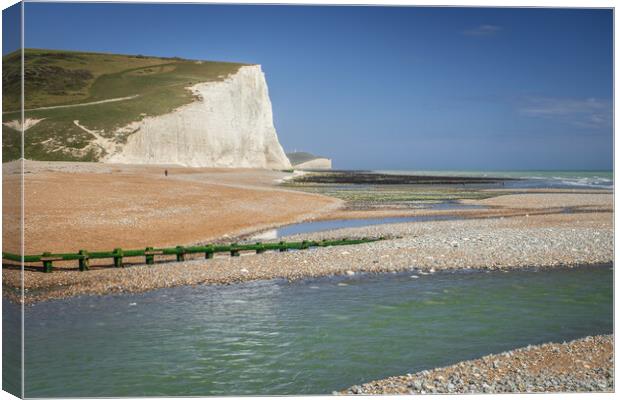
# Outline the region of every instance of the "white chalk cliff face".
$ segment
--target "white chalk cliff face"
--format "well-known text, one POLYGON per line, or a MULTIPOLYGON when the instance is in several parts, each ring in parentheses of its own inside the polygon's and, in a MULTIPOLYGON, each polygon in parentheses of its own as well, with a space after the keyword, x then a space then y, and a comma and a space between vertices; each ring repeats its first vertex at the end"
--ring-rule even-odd
POLYGON ((286 169, 292 167, 279 142, 273 122, 272 109, 265 78, 260 65, 242 66, 237 73, 222 81, 201 83, 195 85, 190 88, 197 97, 197 100, 170 113, 155 117, 148 117, 125 128, 137 131, 129 136, 127 143, 103 161, 111 163, 165 164, 178 164, 191 167, 242 167, 253 168, 286 169))

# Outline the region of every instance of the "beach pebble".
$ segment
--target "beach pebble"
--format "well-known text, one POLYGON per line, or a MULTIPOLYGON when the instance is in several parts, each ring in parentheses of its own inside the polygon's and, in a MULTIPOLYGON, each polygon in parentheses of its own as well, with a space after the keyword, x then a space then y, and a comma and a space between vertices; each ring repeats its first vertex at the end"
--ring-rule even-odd
POLYGON ((340 392, 344 394, 422 394, 426 392, 437 393, 493 393, 526 392, 588 392, 595 391, 612 392, 614 387, 613 342, 613 335, 590 336, 570 342, 533 345, 499 354, 493 354, 477 359, 458 363, 450 366, 392 377, 356 386, 355 391, 350 389, 340 392), (596 361, 596 366, 586 369, 582 367, 584 360, 591 362, 596 361))

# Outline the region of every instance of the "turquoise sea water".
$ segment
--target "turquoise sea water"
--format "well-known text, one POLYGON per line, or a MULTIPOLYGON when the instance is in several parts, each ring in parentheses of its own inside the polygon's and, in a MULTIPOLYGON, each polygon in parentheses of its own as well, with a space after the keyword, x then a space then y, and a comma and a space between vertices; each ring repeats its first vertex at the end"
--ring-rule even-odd
MULTIPOLYGON (((613 328, 613 271, 607 266, 542 271, 486 272, 451 272, 412 276, 417 272, 314 279, 297 282, 274 280, 219 286, 178 287, 137 294, 81 297, 41 303, 26 308, 25 337, 26 397, 104 396, 325 394, 367 381, 445 365, 531 344, 572 339, 592 334, 611 333, 613 328)), ((5 305, 5 322, 18 307, 5 305)))
POLYGON ((440 170, 379 170, 374 172, 393 174, 418 175, 443 176, 491 177, 521 179, 521 182, 506 183, 506 187, 518 187, 522 188, 533 187, 566 188, 590 188, 613 189, 613 171, 539 171, 535 170, 527 171, 490 171, 440 170))

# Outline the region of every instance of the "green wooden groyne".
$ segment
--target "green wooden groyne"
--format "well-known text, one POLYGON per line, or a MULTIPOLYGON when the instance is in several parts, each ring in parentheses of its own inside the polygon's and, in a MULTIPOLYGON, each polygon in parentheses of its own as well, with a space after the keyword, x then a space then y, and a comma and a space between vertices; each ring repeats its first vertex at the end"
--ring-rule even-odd
MULTIPOLYGON (((374 238, 346 239, 313 241, 287 242, 283 241, 270 243, 239 244, 235 243, 225 245, 181 246, 166 248, 147 247, 143 249, 133 250, 126 250, 119 248, 109 251, 89 252, 81 249, 78 253, 52 253, 48 252, 38 255, 23 255, 23 263, 35 263, 42 262, 42 272, 53 272, 53 262, 77 260, 79 271, 86 271, 90 269, 89 260, 112 258, 114 267, 118 268, 123 267, 123 257, 144 257, 146 264, 151 265, 155 263, 155 256, 168 255, 175 255, 177 262, 184 261, 187 254, 204 253, 206 259, 212 259, 216 253, 228 253, 234 257, 239 256, 241 251, 253 251, 259 254, 269 250, 284 252, 291 250, 302 250, 314 247, 325 247, 360 244, 382 240, 385 238, 374 238)), ((16 262, 22 262, 22 255, 4 252, 2 254, 3 259, 16 262)))

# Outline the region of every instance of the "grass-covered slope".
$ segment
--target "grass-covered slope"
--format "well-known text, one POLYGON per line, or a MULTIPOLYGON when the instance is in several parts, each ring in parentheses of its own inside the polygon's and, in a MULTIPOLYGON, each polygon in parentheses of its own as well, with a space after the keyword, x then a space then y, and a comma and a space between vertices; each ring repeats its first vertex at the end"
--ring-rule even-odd
MULTIPOLYGON (((93 131, 107 139, 112 139, 117 143, 123 143, 132 132, 118 129, 147 116, 162 115, 194 100, 193 95, 187 88, 195 83, 222 80, 237 71, 242 64, 153 57, 53 50, 26 49, 24 57, 25 97, 26 120, 40 120, 25 131, 25 157, 29 159, 48 160, 95 161, 105 155, 104 150, 92 144, 96 137, 87 131, 93 131), (76 119, 81 127, 75 124, 76 119)), ((3 56, 3 160, 8 161, 19 157, 19 132, 6 124, 19 119, 20 73, 21 54, 17 52, 3 56)))

